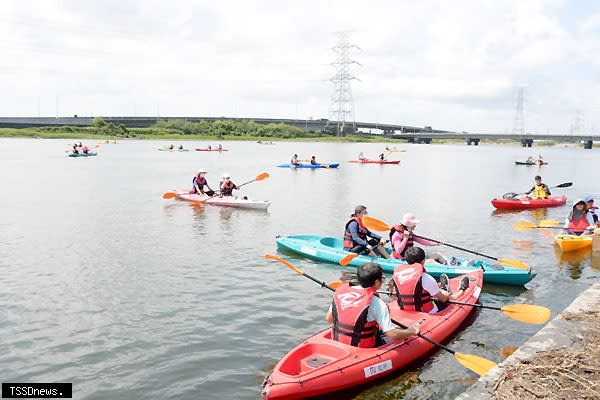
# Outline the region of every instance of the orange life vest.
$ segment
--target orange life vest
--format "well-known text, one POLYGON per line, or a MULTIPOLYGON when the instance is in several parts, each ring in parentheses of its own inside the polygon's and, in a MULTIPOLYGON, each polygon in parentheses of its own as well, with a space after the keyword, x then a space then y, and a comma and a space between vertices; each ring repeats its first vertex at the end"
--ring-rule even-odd
POLYGON ((412 232, 409 233, 408 239, 406 244, 402 252, 398 253, 393 246, 392 238, 395 232, 399 232, 400 234, 404 233, 406 229, 404 225, 399 224, 392 227, 389 237, 392 244, 393 251, 392 256, 397 259, 403 259, 405 253, 407 249, 414 246, 414 241, 412 232))
POLYGON ((570 230, 575 234, 580 235, 586 230, 584 229, 588 227, 587 214, 588 213, 584 212, 581 217, 580 219, 574 220, 569 221, 568 228, 570 230))
POLYGON ((337 288, 333 297, 332 312, 333 316, 332 339, 352 346, 364 348, 375 348, 377 335, 379 331, 379 327, 376 321, 367 322, 367 316, 369 307, 373 296, 378 296, 376 289, 370 288, 358 289, 346 283, 337 288))
POLYGON ((226 196, 232 196, 233 190, 234 189, 236 185, 231 181, 227 181, 221 185, 221 195, 226 196))
POLYGON ((396 268, 393 274, 393 281, 396 287, 397 299, 399 305, 401 309, 409 311, 418 311, 428 313, 433 309, 432 299, 429 293, 423 289, 422 282, 422 276, 425 271, 422 264, 417 263, 409 265, 401 265, 396 268))
POLYGON ((345 228, 343 245, 344 249, 350 249, 354 246, 354 242, 352 238, 352 235, 348 228, 352 221, 356 221, 358 225, 358 235, 361 239, 366 240, 367 238, 368 229, 364 226, 361 219, 355 216, 346 223, 345 228))

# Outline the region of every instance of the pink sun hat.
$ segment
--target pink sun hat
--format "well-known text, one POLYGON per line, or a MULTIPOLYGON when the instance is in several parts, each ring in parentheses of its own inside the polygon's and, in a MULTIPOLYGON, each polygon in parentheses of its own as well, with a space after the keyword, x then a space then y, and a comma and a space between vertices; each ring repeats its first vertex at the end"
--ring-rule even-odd
POLYGON ((413 227, 420 222, 413 213, 407 213, 402 216, 402 218, 401 223, 406 226, 409 227, 413 227))

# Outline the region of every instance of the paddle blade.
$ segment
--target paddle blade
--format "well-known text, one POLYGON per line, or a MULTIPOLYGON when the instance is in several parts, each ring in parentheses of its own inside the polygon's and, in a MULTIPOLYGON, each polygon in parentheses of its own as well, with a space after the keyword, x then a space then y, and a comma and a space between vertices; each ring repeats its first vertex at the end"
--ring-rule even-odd
POLYGON ((268 178, 271 176, 266 172, 260 174, 254 179, 257 181, 263 180, 268 178))
POLYGON ((345 283, 341 281, 331 281, 333 282, 329 282, 328 284, 331 288, 336 289, 343 284, 345 283))
POLYGON ((202 205, 203 205, 201 201, 198 201, 190 203, 190 206, 193 207, 202 207, 202 205))
POLYGON ((456 352, 454 355, 457 361, 461 364, 468 369, 472 371, 480 376, 487 374, 490 370, 497 366, 496 363, 484 358, 468 354, 456 352))
POLYGON ((564 188, 572 186, 574 184, 571 182, 567 182, 556 186, 556 188, 564 188))
POLYGON ((517 260, 498 258, 497 261, 502 264, 508 266, 512 267, 529 271, 530 269, 529 265, 517 260))
POLYGON ((277 261, 285 265, 300 275, 304 275, 304 272, 287 261, 277 256, 272 255, 268 254, 265 254, 265 259, 277 261))
POLYGON ((362 221, 365 226, 366 227, 371 230, 378 231, 386 231, 391 229, 391 227, 383 222, 375 218, 367 216, 363 216, 362 221))
POLYGON ((174 192, 167 192, 162 195, 163 200, 164 199, 171 199, 176 197, 176 193, 174 192))
POLYGON ((554 227, 559 225, 560 223, 559 221, 552 219, 548 219, 540 221, 539 226, 542 227, 554 227))
POLYGON ((536 228, 537 227, 536 224, 526 221, 518 221, 513 226, 515 230, 520 231, 524 231, 536 228))
POLYGON ((341 260, 340 260, 339 264, 342 266, 346 266, 355 258, 360 254, 354 253, 350 253, 341 260))
POLYGON ((526 304, 512 304, 510 305, 504 306, 500 309, 504 314, 513 319, 522 322, 532 324, 543 324, 547 322, 551 315, 550 309, 541 306, 526 304))

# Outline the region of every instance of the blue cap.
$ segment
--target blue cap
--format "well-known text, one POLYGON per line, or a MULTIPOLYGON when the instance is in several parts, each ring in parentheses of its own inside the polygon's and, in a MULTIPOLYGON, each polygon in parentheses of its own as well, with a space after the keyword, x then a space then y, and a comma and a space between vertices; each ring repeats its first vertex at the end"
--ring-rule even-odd
POLYGON ((583 199, 585 202, 594 201, 593 196, 589 195, 585 196, 583 199))

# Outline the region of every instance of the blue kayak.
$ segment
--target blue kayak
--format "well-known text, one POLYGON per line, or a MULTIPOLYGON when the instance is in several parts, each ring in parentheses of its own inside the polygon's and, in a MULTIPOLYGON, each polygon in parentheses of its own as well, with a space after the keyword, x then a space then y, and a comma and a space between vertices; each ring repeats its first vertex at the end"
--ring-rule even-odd
POLYGON ((88 157, 95 156, 98 154, 96 153, 82 153, 74 154, 76 153, 72 153, 68 154, 68 157, 88 157))
POLYGON ((303 163, 296 165, 292 165, 288 163, 284 164, 277 165, 279 166, 277 167, 284 168, 306 168, 310 169, 329 168, 338 168, 340 164, 339 163, 317 164, 307 164, 303 163))
MULTIPOLYGON (((437 278, 442 274, 446 274, 451 278, 483 268, 484 272, 484 282, 507 285, 523 286, 537 275, 530 270, 525 270, 497 264, 493 264, 483 261, 452 257, 447 265, 431 261, 426 263, 425 268, 430 275, 437 278)), ((290 251, 315 260, 337 264, 350 253, 343 249, 342 240, 338 238, 309 235, 280 237, 276 239, 278 249, 290 251)), ((359 266, 367 262, 376 261, 382 268, 386 272, 392 273, 397 266, 406 262, 395 259, 386 259, 363 255, 359 255, 350 262, 349 266, 359 266)))

